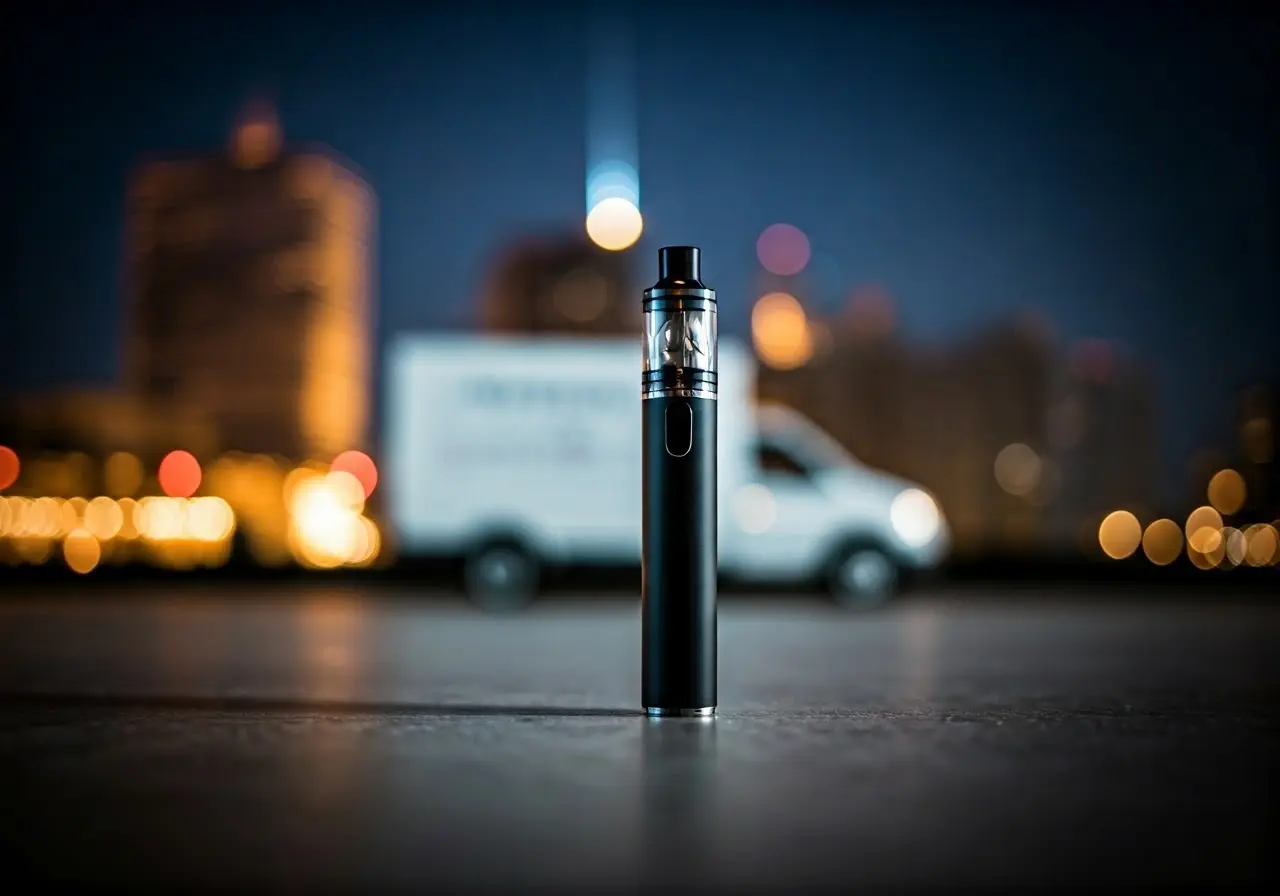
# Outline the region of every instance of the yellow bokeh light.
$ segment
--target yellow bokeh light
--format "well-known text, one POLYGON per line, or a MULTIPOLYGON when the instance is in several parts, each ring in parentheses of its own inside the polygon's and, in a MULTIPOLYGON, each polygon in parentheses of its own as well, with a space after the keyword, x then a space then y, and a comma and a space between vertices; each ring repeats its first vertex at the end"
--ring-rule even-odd
POLYGON ((1172 564, 1182 552, 1183 544, 1183 532, 1176 522, 1170 519, 1159 519, 1149 525, 1142 539, 1142 546, 1145 554, 1152 563, 1162 566, 1172 564))
POLYGON ((1143 532, 1141 524, 1135 515, 1128 511, 1120 510, 1110 513, 1100 524, 1098 533, 1099 543, 1105 554, 1113 559, 1124 559, 1130 556, 1137 550, 1143 539, 1143 532))
POLYGON ((1243 532, 1233 527, 1226 527, 1222 531, 1224 554, 1224 561, 1232 567, 1244 564, 1247 552, 1247 541, 1243 532))
POLYGON ((1273 526, 1266 524, 1257 524, 1245 531, 1246 546, 1245 559, 1249 566, 1261 567, 1270 565, 1280 558, 1280 535, 1273 526))
POLYGON ((329 569, 341 566, 366 566, 376 560, 381 548, 381 537, 375 523, 362 515, 367 489, 355 476, 344 471, 335 471, 325 475, 300 478, 290 492, 287 544, 295 559, 305 566, 320 569, 329 569))
POLYGON ((5 498, 0 495, 0 503, 4 504, 6 510, 0 512, 0 535, 7 535, 17 537, 25 534, 25 523, 27 499, 20 497, 5 498))
POLYGON ((27 509, 30 503, 28 499, 20 497, 5 498, 0 495, 0 536, 22 537, 25 533, 27 509))
POLYGON ((217 497, 200 497, 190 501, 187 508, 184 530, 189 537, 201 542, 218 542, 228 539, 234 531, 235 525, 234 513, 226 501, 217 497))
POLYGON ((80 528, 84 512, 89 502, 83 498, 76 497, 71 499, 59 502, 57 530, 59 534, 65 535, 75 529, 80 528))
POLYGON ((1215 529, 1208 526, 1204 526, 1197 530, 1189 541, 1193 545, 1193 549, 1200 553, 1211 554, 1225 547, 1225 529, 1221 530, 1215 529))
POLYGON ((215 556, 223 549, 219 546, 230 539, 236 528, 236 516, 230 504, 221 497, 207 496, 192 498, 148 496, 122 510, 121 538, 140 536, 147 540, 163 559, 192 565, 206 556, 215 556), (187 547, 181 550, 173 546, 177 542, 187 543, 187 547))
POLYGON ((88 503, 83 514, 84 527, 96 538, 102 541, 113 539, 120 533, 124 525, 124 514, 119 504, 109 497, 99 496, 88 503))
POLYGON ((364 509, 365 499, 365 492, 362 483, 353 474, 343 471, 332 471, 325 476, 325 485, 342 505, 356 513, 360 513, 364 509))
POLYGON ((136 539, 140 534, 136 525, 138 503, 133 498, 123 498, 118 503, 122 515, 120 528, 117 537, 127 540, 136 539))
POLYGON ((80 574, 86 574, 92 571, 99 563, 101 559, 101 548, 96 538, 89 532, 83 529, 75 529, 67 535, 63 542, 63 556, 69 568, 80 574))
POLYGON ((364 567, 372 564, 377 558, 380 552, 381 544, 381 537, 377 524, 367 517, 360 517, 356 551, 351 562, 354 565, 364 567))
POLYGON ((307 465, 298 467, 290 471, 284 478, 282 486, 282 494, 286 506, 292 505, 298 488, 304 483, 324 475, 324 471, 313 465, 307 465))
POLYGON ((26 507, 25 520, 25 534, 36 537, 49 538, 55 537, 59 531, 59 516, 62 508, 57 499, 50 497, 40 497, 26 507))
POLYGON ((761 297, 753 308, 751 321, 753 341, 759 358, 770 367, 781 370, 789 370, 801 367, 813 357, 815 347, 812 329, 802 306, 794 296, 783 292, 774 292, 761 297))
POLYGON ((1219 535, 1223 524, 1222 518, 1218 511, 1209 506, 1201 506, 1192 511, 1187 518, 1184 529, 1189 549, 1202 554, 1212 550, 1207 540, 1211 535, 1204 534, 1219 535))
POLYGON ((1237 471, 1230 469, 1223 469, 1214 475, 1208 484, 1207 495, 1210 504, 1221 514, 1230 515, 1237 512, 1244 504, 1246 497, 1246 488, 1243 478, 1237 471))
POLYGON ((135 513, 135 524, 140 534, 149 541, 166 541, 180 538, 184 530, 186 514, 186 504, 185 499, 154 496, 148 496, 139 501, 135 513))
POLYGON ((1221 564, 1225 557, 1226 541, 1223 536, 1222 530, 1209 526, 1203 526, 1193 532, 1187 543, 1187 554, 1192 563, 1201 569, 1207 570, 1215 568, 1221 564))
POLYGON ((585 225, 588 236, 598 247, 611 251, 621 251, 633 245, 641 236, 643 229, 643 218, 637 206, 626 198, 612 197, 601 201, 592 208, 587 215, 585 225))
POLYGON ((302 481, 294 490, 291 505, 291 539, 296 545, 303 560, 323 568, 340 565, 348 561, 356 548, 358 517, 344 502, 343 497, 335 492, 327 478, 316 477, 302 481))

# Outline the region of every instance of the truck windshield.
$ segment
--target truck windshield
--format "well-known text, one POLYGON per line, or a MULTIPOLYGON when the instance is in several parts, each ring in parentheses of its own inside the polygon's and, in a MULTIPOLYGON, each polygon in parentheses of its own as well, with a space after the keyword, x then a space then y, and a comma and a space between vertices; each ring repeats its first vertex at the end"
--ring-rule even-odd
POLYGON ((774 476, 801 478, 809 478, 811 472, 803 463, 785 450, 777 446, 761 442, 757 447, 757 460, 759 468, 763 473, 774 476))
POLYGON ((761 433, 761 455, 760 462, 763 469, 771 469, 765 464, 764 451, 769 451, 770 462, 780 469, 782 464, 789 464, 792 468, 804 471, 804 475, 811 475, 827 470, 852 466, 856 463, 850 454, 833 438, 816 426, 806 422, 790 421, 786 426, 771 427, 761 433))

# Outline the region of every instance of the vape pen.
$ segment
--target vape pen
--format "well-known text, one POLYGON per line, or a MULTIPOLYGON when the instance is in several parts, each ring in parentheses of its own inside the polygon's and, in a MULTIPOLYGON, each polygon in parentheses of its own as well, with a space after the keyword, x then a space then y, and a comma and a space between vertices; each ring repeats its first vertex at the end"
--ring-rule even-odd
POLYGON ((642 622, 642 702, 649 716, 711 716, 717 703, 717 325, 715 292, 700 282, 700 250, 695 247, 666 247, 659 249, 659 281, 643 294, 644 326, 642 389, 643 471, 642 622))

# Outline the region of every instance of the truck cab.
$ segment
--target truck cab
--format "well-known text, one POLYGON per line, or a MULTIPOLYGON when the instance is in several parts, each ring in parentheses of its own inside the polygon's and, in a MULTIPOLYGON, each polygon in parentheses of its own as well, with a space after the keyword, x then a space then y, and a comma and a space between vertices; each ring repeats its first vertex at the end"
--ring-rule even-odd
POLYGON ((938 503, 921 487, 861 464, 833 439, 800 413, 782 406, 762 406, 754 409, 754 446, 750 473, 732 497, 732 527, 722 533, 721 565, 734 576, 753 582, 793 582, 800 579, 821 581, 842 603, 859 606, 880 605, 897 591, 905 574, 934 566, 947 554, 948 534, 938 503))

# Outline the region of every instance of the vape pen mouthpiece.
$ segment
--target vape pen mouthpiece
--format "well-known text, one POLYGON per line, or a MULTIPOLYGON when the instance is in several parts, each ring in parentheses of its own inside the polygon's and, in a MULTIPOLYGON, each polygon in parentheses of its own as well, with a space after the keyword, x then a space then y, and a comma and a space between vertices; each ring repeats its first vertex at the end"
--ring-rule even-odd
POLYGON ((659 248, 659 283, 679 283, 683 285, 700 285, 700 248, 691 246, 671 246, 659 248))

